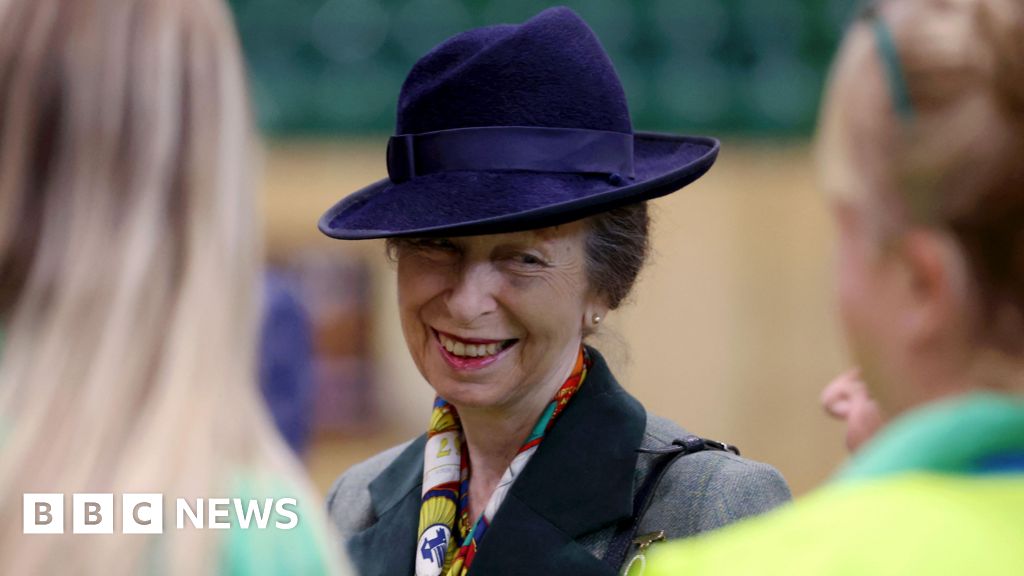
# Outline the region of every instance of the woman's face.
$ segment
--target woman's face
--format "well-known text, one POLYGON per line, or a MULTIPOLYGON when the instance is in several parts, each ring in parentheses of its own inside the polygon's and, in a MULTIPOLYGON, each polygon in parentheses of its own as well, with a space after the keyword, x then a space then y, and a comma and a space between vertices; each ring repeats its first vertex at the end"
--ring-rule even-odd
POLYGON ((852 355, 860 367, 867 382, 875 386, 886 383, 889 370, 886 369, 886 353, 900 344, 892 338, 893 303, 887 287, 889 273, 886 269, 884 256, 871 229, 867 210, 854 204, 837 201, 832 204, 837 233, 835 272, 838 307, 852 355))
POLYGON ((581 221, 535 231, 456 238, 419 238, 399 244, 397 269, 400 314, 406 343, 419 370, 439 395, 457 406, 504 409, 547 402, 571 371, 580 345, 585 318, 603 311, 587 287, 584 246, 587 226, 581 221))
POLYGON ((888 87, 871 51, 874 40, 870 33, 858 29, 859 36, 845 43, 830 89, 818 136, 818 162, 821 180, 835 225, 836 236, 834 273, 837 304, 850 352, 860 369, 860 375, 877 400, 883 403, 898 360, 895 356, 902 345, 892 325, 902 305, 898 295, 900 274, 885 246, 891 227, 890 212, 882 202, 879 190, 885 187, 888 162, 886 151, 876 144, 879 140, 880 118, 888 118, 888 87))

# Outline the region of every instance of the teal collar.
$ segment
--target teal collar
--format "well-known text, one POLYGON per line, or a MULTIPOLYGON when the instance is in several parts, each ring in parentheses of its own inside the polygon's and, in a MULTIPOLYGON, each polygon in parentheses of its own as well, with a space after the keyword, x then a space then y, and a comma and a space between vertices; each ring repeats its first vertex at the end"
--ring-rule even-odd
POLYGON ((901 416, 884 429, 851 460, 835 479, 839 482, 856 481, 914 471, 929 471, 943 473, 974 473, 985 461, 1003 454, 1024 452, 1024 399, 1004 394, 977 392, 933 403, 901 416))

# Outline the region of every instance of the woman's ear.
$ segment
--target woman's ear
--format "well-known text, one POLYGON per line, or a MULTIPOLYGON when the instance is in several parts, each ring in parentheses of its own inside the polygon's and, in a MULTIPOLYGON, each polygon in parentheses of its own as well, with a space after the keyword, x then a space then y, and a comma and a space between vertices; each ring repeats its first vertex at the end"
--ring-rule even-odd
POLYGON ((584 336, 594 333, 605 319, 609 309, 603 296, 594 295, 590 295, 584 307, 584 313, 582 319, 582 328, 584 336))
POLYGON ((898 248, 903 270, 903 276, 900 287, 903 313, 900 322, 910 344, 924 345, 933 342, 940 336, 956 332, 957 324, 964 324, 966 309, 966 280, 963 255, 953 239, 946 234, 933 230, 912 230, 902 236, 898 248))
POLYGON ((583 320, 585 325, 590 325, 593 329, 604 320, 604 317, 608 315, 608 300, 604 295, 592 290, 588 290, 587 298, 584 304, 584 315, 583 320), (594 321, 595 317, 599 320, 594 321))

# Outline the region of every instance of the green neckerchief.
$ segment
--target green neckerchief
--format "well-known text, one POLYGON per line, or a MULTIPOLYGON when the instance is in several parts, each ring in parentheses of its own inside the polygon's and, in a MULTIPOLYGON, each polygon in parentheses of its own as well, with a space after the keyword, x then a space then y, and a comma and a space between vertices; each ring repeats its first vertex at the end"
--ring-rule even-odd
POLYGON ((837 482, 857 481, 913 471, 928 471, 944 473, 971 473, 982 460, 1004 453, 1024 451, 1024 399, 1003 394, 977 392, 933 403, 905 414, 886 427, 855 456, 836 477, 837 482))

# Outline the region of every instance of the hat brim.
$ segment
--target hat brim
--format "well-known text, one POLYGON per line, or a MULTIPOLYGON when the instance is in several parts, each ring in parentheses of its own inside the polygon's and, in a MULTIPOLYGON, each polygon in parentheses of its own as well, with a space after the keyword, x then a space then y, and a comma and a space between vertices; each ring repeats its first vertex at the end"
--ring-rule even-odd
POLYGON ((334 205, 321 218, 318 225, 321 232, 336 239, 363 239, 412 236, 463 236, 501 233, 543 228, 577 220, 621 206, 666 195, 691 183, 707 172, 717 159, 719 141, 709 137, 671 135, 637 132, 634 136, 634 178, 617 184, 606 176, 556 173, 456 171, 423 175, 398 184, 385 178, 351 194, 334 205))

